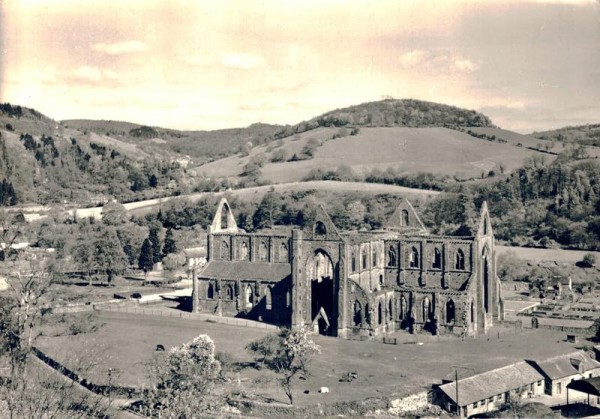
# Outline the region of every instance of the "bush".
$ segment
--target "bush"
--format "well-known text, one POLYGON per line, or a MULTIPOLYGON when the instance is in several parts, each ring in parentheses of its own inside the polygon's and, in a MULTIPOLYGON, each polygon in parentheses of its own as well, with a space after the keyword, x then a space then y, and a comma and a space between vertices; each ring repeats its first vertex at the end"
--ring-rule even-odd
POLYGON ((586 268, 590 268, 595 266, 596 262, 596 257, 594 254, 590 253, 586 253, 579 265, 586 268))

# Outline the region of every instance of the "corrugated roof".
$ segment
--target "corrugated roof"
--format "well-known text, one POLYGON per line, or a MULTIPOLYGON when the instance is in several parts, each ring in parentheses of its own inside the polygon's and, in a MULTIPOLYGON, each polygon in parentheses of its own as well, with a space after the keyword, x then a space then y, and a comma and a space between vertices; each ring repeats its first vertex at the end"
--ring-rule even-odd
POLYGON ((572 382, 567 385, 567 388, 589 394, 596 396, 600 396, 600 377, 594 377, 592 378, 577 380, 572 382))
MULTIPOLYGON (((459 397, 458 405, 463 406, 518 388, 519 388, 544 379, 541 373, 525 361, 520 362, 462 379, 458 380, 459 397)), ((453 381, 438 387, 456 404, 456 382, 453 381)))
POLYGON ((291 275, 291 265, 288 263, 274 263, 260 262, 238 261, 231 261, 213 260, 208 262, 205 268, 199 276, 200 278, 215 279, 267 280, 276 281, 282 280, 291 275))
POLYGON ((577 374, 579 371, 577 365, 579 362, 581 365, 581 371, 584 372, 591 369, 600 368, 600 362, 596 361, 582 351, 577 351, 572 353, 558 356, 536 363, 543 373, 553 380, 577 374))

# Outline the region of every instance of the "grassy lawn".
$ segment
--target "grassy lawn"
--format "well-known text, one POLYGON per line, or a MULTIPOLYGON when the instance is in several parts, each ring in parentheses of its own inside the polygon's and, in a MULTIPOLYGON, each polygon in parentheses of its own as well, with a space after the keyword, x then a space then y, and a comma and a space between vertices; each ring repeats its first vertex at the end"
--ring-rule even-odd
MULTIPOLYGON (((564 334, 545 330, 536 330, 499 338, 456 340, 415 344, 386 345, 376 342, 364 342, 322 337, 315 337, 323 349, 311 365, 312 374, 308 379, 297 382, 295 404, 302 406, 383 396, 402 396, 431 388, 432 383, 441 383, 442 378, 451 378, 455 364, 465 368, 460 370, 462 375, 469 375, 508 364, 522 359, 543 358, 571 351, 573 347, 563 342, 564 334), (350 383, 338 381, 348 371, 357 371, 358 379, 350 383), (321 386, 328 386, 332 392, 323 395, 317 392, 321 386)), ((157 343, 169 347, 181 344, 200 334, 207 334, 214 339, 218 351, 225 352, 239 362, 253 361, 243 347, 250 341, 264 336, 268 331, 193 320, 119 313, 99 312, 99 320, 105 324, 100 330, 92 334, 41 339, 39 346, 52 356, 67 363, 74 356, 93 356, 96 362, 90 378, 102 382, 109 367, 119 371, 118 382, 123 385, 140 386, 146 384, 145 365, 153 356, 157 343)), ((228 384, 231 388, 258 395, 268 399, 284 402, 286 397, 278 385, 274 374, 264 369, 245 368, 234 374, 234 379, 228 384)))
POLYGON ((520 259, 529 260, 537 262, 544 261, 575 263, 582 260, 585 254, 590 253, 596 255, 597 260, 600 261, 600 252, 575 250, 553 249, 531 248, 497 245, 496 247, 498 255, 504 254, 512 250, 520 259))

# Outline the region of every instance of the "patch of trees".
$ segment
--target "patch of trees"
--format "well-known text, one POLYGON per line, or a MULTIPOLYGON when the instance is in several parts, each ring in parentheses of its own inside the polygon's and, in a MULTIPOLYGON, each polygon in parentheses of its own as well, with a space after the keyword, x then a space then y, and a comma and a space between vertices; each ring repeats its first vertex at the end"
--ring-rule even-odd
POLYGON ((428 207, 426 214, 429 222, 437 232, 443 233, 456 228, 464 208, 456 203, 460 200, 478 209, 484 200, 488 202, 496 237, 517 245, 540 246, 551 246, 553 242, 566 247, 581 249, 600 249, 600 162, 593 160, 577 161, 561 156, 551 164, 541 157, 533 157, 521 168, 507 176, 492 182, 485 182, 462 186, 458 189, 437 197, 428 207))
POLYGON ((12 105, 9 103, 3 103, 1 104, 0 105, 0 112, 1 112, 6 115, 13 117, 20 118, 23 114, 23 108, 20 106, 16 105, 12 105))
POLYGON ((12 183, 6 180, 8 179, 3 179, 0 183, 0 206, 15 206, 18 202, 18 198, 15 190, 12 183))
POLYGON ((159 136, 159 133, 154 128, 146 126, 140 126, 142 127, 135 128, 130 130, 129 133, 131 136, 138 138, 144 138, 146 139, 151 138, 155 138, 159 136))

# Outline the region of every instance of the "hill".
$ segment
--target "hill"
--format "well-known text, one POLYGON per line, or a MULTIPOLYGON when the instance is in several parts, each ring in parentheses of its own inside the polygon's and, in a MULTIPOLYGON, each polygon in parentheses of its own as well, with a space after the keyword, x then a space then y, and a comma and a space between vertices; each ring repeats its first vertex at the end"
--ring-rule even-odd
POLYGON ((524 159, 541 153, 507 144, 485 141, 455 130, 446 128, 371 127, 360 128, 354 135, 340 133, 340 128, 322 127, 284 139, 275 146, 254 147, 248 156, 236 155, 197 167, 197 172, 210 177, 236 177, 242 175, 252 161, 262 161, 261 179, 271 182, 288 182, 301 180, 315 169, 328 170, 347 165, 360 176, 374 169, 385 170, 392 167, 398 174, 413 174, 421 172, 465 178, 479 177, 490 172, 510 171, 522 165, 524 159), (293 158, 301 155, 311 143, 321 144, 315 147, 310 158, 299 160, 293 158), (283 155, 285 161, 275 161, 283 155))
POLYGON ((561 142, 569 142, 600 147, 600 124, 586 124, 588 125, 574 126, 569 126, 549 131, 535 132, 530 135, 538 139, 561 142))

